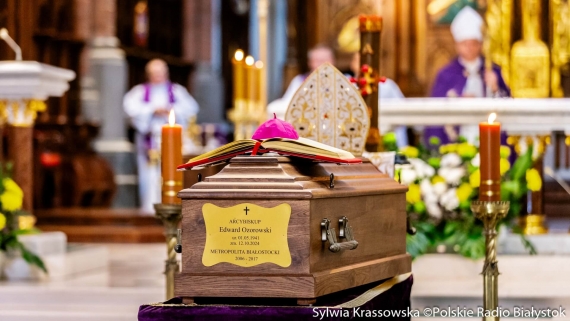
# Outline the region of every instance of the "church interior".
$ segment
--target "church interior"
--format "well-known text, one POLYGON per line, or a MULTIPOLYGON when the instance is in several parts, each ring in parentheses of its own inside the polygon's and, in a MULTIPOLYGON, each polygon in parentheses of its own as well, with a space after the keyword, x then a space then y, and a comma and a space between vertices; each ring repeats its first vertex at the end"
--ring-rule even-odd
POLYGON ((570 319, 561 311, 570 307, 569 277, 570 251, 570 0, 1 0, 0 7, 0 320, 157 320, 193 319, 264 320, 327 318, 331 306, 343 317, 355 317, 353 298, 358 297, 363 311, 415 311, 398 319, 466 319, 465 312, 498 311, 500 317, 536 318, 532 307, 546 313, 539 317, 570 319), (240 250, 215 249, 225 241, 240 250), (261 313, 250 306, 270 306, 261 313))

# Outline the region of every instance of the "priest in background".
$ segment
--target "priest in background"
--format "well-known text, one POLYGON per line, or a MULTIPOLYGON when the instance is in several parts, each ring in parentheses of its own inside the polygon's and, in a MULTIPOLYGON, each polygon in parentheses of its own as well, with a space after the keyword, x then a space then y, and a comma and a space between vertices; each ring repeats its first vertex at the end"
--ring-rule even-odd
MULTIPOLYGON (((431 93, 431 97, 482 97, 493 98, 510 96, 510 91, 502 78, 500 68, 493 63, 492 70, 486 70, 482 52, 483 40, 482 27, 484 22, 481 16, 470 6, 465 6, 456 16, 451 24, 451 32, 455 42, 455 46, 458 56, 440 70, 437 76, 431 93)), ((452 128, 447 127, 444 134, 442 127, 427 127, 424 136, 428 139, 432 136, 439 136, 443 144, 457 139, 457 134, 452 128)), ((472 136, 471 129, 467 135, 472 136)))
POLYGON ((154 213, 153 204, 161 202, 161 192, 160 155, 161 127, 168 122, 169 111, 173 110, 175 115, 176 123, 180 124, 185 129, 190 118, 196 115, 199 108, 197 103, 184 87, 170 82, 167 64, 163 60, 155 59, 147 63, 145 69, 147 76, 148 82, 135 86, 125 95, 123 103, 124 109, 136 131, 136 143, 140 201, 142 210, 149 213, 154 213))
POLYGON ((333 49, 325 45, 320 44, 310 49, 307 55, 308 57, 308 66, 310 70, 308 73, 298 75, 293 78, 282 98, 276 99, 267 106, 268 119, 272 119, 275 112, 277 118, 284 119, 287 108, 294 95, 308 76, 321 65, 325 63, 335 64, 335 57, 333 49))

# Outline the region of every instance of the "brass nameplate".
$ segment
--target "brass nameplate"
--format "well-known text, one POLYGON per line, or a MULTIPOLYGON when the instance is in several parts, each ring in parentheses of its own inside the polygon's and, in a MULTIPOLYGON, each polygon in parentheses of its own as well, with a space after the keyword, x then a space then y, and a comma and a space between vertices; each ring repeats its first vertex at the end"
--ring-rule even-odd
POLYGON ((291 214, 291 206, 285 203, 272 208, 266 208, 250 203, 243 203, 232 207, 224 208, 216 206, 210 203, 205 203, 202 208, 206 230, 206 240, 202 260, 203 266, 211 266, 223 262, 229 263, 244 267, 249 267, 264 263, 273 263, 285 268, 291 265, 291 256, 288 245, 287 236, 288 225, 291 214))

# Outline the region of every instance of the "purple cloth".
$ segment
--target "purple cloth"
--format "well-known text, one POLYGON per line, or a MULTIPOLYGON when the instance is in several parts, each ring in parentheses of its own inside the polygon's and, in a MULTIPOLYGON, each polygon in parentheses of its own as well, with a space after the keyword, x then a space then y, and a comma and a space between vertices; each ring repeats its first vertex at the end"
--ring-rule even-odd
MULTIPOLYGON (((455 58, 447 65, 440 70, 437 76, 431 93, 431 97, 449 97, 451 92, 457 96, 461 96, 463 89, 465 86, 467 79, 465 68, 461 64, 458 58, 455 58)), ((493 65, 493 70, 498 78, 498 87, 500 96, 510 96, 510 91, 502 77, 500 67, 494 64, 493 65)), ((483 63, 480 70, 480 74, 483 75, 484 71, 484 67, 483 63)), ((484 82, 483 83, 483 93, 486 90, 484 82)))
MULTIPOLYGON (((181 298, 174 298, 163 303, 151 305, 143 305, 139 308, 138 321, 158 321, 191 320, 200 321, 205 320, 243 321, 258 320, 277 321, 281 320, 288 321, 319 320, 315 315, 314 309, 321 312, 326 311, 326 307, 331 307, 351 300, 384 281, 380 281, 320 297, 314 307, 302 307, 293 304, 289 301, 279 300, 284 302, 265 306, 258 303, 264 299, 257 300, 253 299, 249 302, 257 306, 238 305, 239 302, 228 302, 232 305, 213 304, 209 305, 201 304, 191 306, 183 305, 181 298), (287 301, 288 306, 284 304, 287 301)), ((410 297, 413 280, 411 275, 407 280, 395 285, 390 289, 362 305, 359 310, 377 310, 406 311, 411 308, 410 297)), ((362 319, 355 315, 353 309, 343 309, 351 317, 326 317, 322 320, 349 320, 362 319)), ((398 318, 381 318, 391 320, 410 320, 409 316, 398 318)), ((330 309, 331 312, 339 309, 330 309)))
MULTIPOLYGON (((169 97, 169 103, 172 104, 176 102, 173 92, 173 85, 171 82, 167 82, 167 89, 169 97)), ((147 103, 150 102, 150 93, 151 85, 148 83, 146 83, 143 85, 145 90, 144 95, 143 101, 147 103)))

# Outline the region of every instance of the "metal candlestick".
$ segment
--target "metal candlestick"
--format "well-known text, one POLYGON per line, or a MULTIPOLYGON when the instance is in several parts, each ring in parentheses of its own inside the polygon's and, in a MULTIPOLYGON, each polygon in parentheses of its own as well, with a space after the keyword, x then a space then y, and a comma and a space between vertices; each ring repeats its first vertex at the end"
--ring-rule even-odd
POLYGON ((155 212, 155 216, 162 221, 165 230, 164 234, 166 239, 167 249, 167 259, 165 262, 166 288, 166 300, 171 299, 174 295, 174 276, 179 270, 179 263, 176 257, 176 253, 175 248, 177 244, 177 236, 178 226, 182 216, 181 211, 182 207, 178 204, 154 204, 155 212))
MULTIPOLYGON (((509 209, 510 203, 507 201, 475 201, 471 203, 471 208, 477 218, 483 221, 484 225, 485 243, 485 261, 482 273, 484 289, 483 298, 483 308, 489 315, 498 308, 498 277, 499 273, 496 255, 497 248, 496 244, 497 240, 497 234, 496 227, 498 222, 505 217, 509 209)), ((483 320, 499 320, 499 315, 492 317, 484 317, 483 320)))

